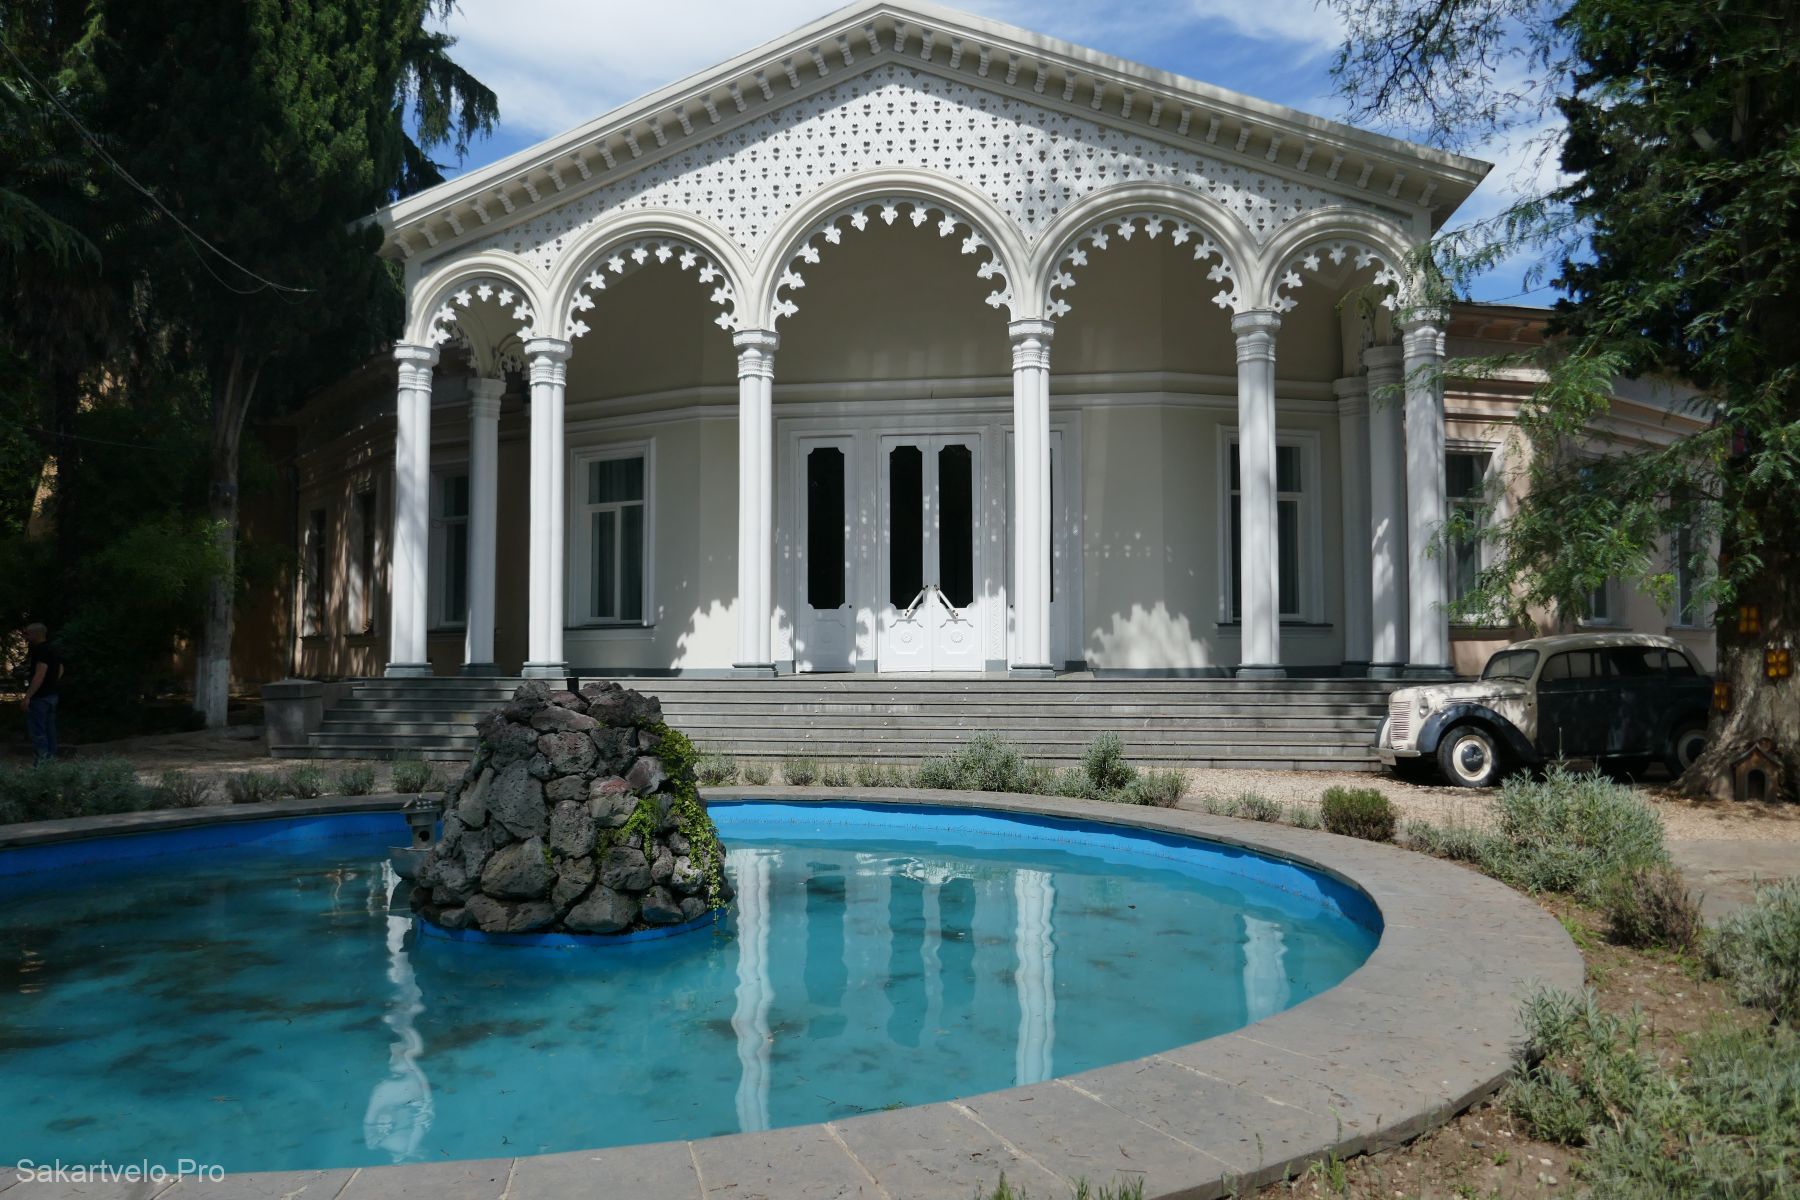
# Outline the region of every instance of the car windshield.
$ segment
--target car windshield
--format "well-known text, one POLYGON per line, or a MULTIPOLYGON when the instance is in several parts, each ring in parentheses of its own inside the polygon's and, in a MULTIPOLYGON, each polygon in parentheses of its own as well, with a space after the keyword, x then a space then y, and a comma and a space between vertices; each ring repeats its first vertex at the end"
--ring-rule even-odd
POLYGON ((1483 672, 1482 679, 1530 680, 1539 656, 1536 650, 1521 649, 1500 651, 1491 657, 1483 672))

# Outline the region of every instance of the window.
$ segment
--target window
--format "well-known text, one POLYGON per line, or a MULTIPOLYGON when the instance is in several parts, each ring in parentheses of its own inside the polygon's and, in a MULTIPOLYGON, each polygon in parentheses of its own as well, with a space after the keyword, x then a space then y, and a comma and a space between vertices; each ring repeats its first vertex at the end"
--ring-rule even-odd
POLYGON ((1675 608, 1671 615, 1673 624, 1679 627, 1698 627, 1701 623, 1697 594, 1698 580, 1694 567, 1695 540, 1690 529, 1683 525, 1672 540, 1671 553, 1672 561, 1671 566, 1675 581, 1675 608))
MULTIPOLYGON (((1301 448, 1296 444, 1276 446, 1277 528, 1277 552, 1279 564, 1278 607, 1281 619, 1305 620, 1303 579, 1306 486, 1301 448)), ((1229 523, 1226 568, 1230 578, 1231 620, 1242 621, 1242 592, 1240 563, 1241 527, 1240 469, 1238 445, 1234 438, 1229 447, 1229 523)))
POLYGON ((469 555, 468 541, 469 479, 466 471, 435 474, 432 481, 431 582, 433 599, 432 624, 437 627, 456 626, 465 623, 467 614, 469 555))
POLYGON ((356 492, 353 499, 352 526, 349 536, 352 553, 349 563, 349 627, 352 632, 366 636, 375 633, 375 582, 376 576, 378 523, 375 492, 370 489, 356 492))
POLYGON ((1609 578, 1589 593, 1583 623, 1595 625, 1611 625, 1616 623, 1614 610, 1615 606, 1613 581, 1609 578))
POLYGON ((1449 589, 1451 601, 1459 601, 1473 592, 1482 566, 1481 530, 1484 523, 1484 482, 1492 458, 1489 452, 1451 451, 1446 455, 1446 497, 1449 514, 1462 516, 1477 532, 1472 536, 1455 538, 1448 547, 1449 589))
POLYGON ((308 514, 302 550, 302 636, 322 636, 325 632, 325 614, 328 561, 327 555, 326 510, 313 508, 308 514))
POLYGON ((845 454, 840 446, 821 446, 810 449, 806 457, 807 566, 807 604, 815 610, 833 610, 843 606, 846 598, 846 553, 845 454))
POLYGON ((587 623, 643 624, 647 607, 647 457, 640 453, 587 460, 577 531, 583 540, 586 596, 584 618, 587 623))

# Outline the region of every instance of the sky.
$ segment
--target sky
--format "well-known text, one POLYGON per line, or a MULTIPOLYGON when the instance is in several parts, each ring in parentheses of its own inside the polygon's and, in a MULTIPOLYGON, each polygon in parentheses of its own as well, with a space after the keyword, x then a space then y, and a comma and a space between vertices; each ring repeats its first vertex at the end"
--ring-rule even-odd
MULTIPOLYGON (((478 168, 836 10, 834 0, 665 0, 658 4, 597 0, 462 0, 445 27, 460 40, 452 55, 498 94, 502 121, 452 172, 478 168)), ((1332 118, 1343 118, 1344 104, 1333 92, 1328 65, 1342 35, 1334 14, 1309 0, 1154 0, 1123 3, 1092 0, 961 0, 957 7, 1165 70, 1332 118)), ((1455 218, 1457 223, 1497 213, 1518 189, 1534 187, 1549 168, 1521 137, 1468 151, 1497 165, 1455 218)), ((1526 289, 1524 260, 1502 263, 1473 286, 1474 299, 1520 304, 1549 304, 1556 296, 1547 288, 1526 289)))

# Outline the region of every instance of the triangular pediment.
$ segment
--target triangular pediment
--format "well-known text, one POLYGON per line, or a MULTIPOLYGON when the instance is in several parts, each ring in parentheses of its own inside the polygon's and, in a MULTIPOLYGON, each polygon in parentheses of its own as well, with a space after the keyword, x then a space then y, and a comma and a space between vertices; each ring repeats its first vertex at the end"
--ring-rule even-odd
POLYGON ((976 17, 926 5, 877 0, 848 8, 512 156, 378 212, 392 255, 433 257, 459 246, 502 246, 528 258, 553 246, 596 214, 620 206, 666 206, 693 212, 723 229, 753 258, 759 236, 800 191, 829 177, 873 167, 912 166, 959 177, 1007 209, 1027 238, 1066 202, 1109 181, 1154 180, 1207 191, 1259 238, 1300 212, 1333 203, 1439 224, 1483 178, 1488 164, 1373 134, 976 17))

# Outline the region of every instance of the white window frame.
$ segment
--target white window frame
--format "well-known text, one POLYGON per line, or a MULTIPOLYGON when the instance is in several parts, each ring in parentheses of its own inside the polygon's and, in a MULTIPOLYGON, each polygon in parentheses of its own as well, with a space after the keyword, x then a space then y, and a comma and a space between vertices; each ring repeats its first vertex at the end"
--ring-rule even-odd
POLYGON ((1672 572, 1675 577, 1673 604, 1668 614, 1669 628, 1673 630, 1688 631, 1707 630, 1710 624, 1706 609, 1697 595, 1692 599, 1689 612, 1683 612, 1682 587, 1684 579, 1692 581, 1690 586, 1697 588, 1698 581, 1688 560, 1694 547, 1690 546, 1690 555, 1684 557, 1681 550, 1681 539, 1682 533, 1678 531, 1669 536, 1669 558, 1672 572))
MULTIPOLYGON (((1487 465, 1480 480, 1483 497, 1495 500, 1495 509, 1481 517, 1477 545, 1477 570, 1483 570, 1492 565, 1493 546, 1485 534, 1490 518, 1501 513, 1505 497, 1496 494, 1496 482, 1500 477, 1501 458, 1503 447, 1500 443, 1462 439, 1449 439, 1445 447, 1445 472, 1447 481, 1448 456, 1452 454, 1483 454, 1487 456, 1487 465)), ((1454 501, 1445 489, 1446 506, 1445 521, 1449 519, 1449 507, 1454 501)), ((1465 621, 1456 621, 1457 627, 1467 627, 1469 623, 1465 621)), ((1446 571, 1446 583, 1453 583, 1446 571)))
POLYGON ((570 453, 567 476, 566 560, 568 564, 568 628, 596 630, 654 628, 655 622, 655 554, 656 470, 655 438, 581 448, 570 453), (587 475, 590 464, 636 457, 644 460, 644 545, 642 618, 638 620, 601 619, 594 616, 592 545, 588 517, 597 507, 613 508, 617 505, 595 506, 588 503, 587 475))
POLYGON ((1595 592, 1602 595, 1605 601, 1606 613, 1595 617, 1587 607, 1577 621, 1579 627, 1605 629, 1625 627, 1620 612, 1621 591, 1616 580, 1609 576, 1595 592))
MULTIPOLYGON (((1298 450, 1303 489, 1298 498, 1301 576, 1296 591, 1301 607, 1297 612, 1278 614, 1279 622, 1294 624, 1323 624, 1325 567, 1322 519, 1324 502, 1321 431, 1310 429, 1277 429, 1276 446, 1298 450)), ((1217 448, 1219 579, 1219 624, 1235 627, 1241 624, 1231 605, 1236 562, 1232 544, 1230 462, 1231 448, 1238 442, 1238 426, 1221 424, 1217 448)), ((1283 493, 1277 493, 1278 504, 1283 493)))
POLYGON ((448 547, 450 538, 460 536, 466 549, 468 544, 469 514, 454 518, 443 516, 443 482, 452 477, 470 478, 469 464, 465 461, 448 461, 431 466, 429 508, 430 515, 429 550, 430 626, 433 630, 456 630, 466 628, 468 600, 473 563, 465 552, 464 610, 461 615, 451 615, 445 607, 448 596, 448 547))

